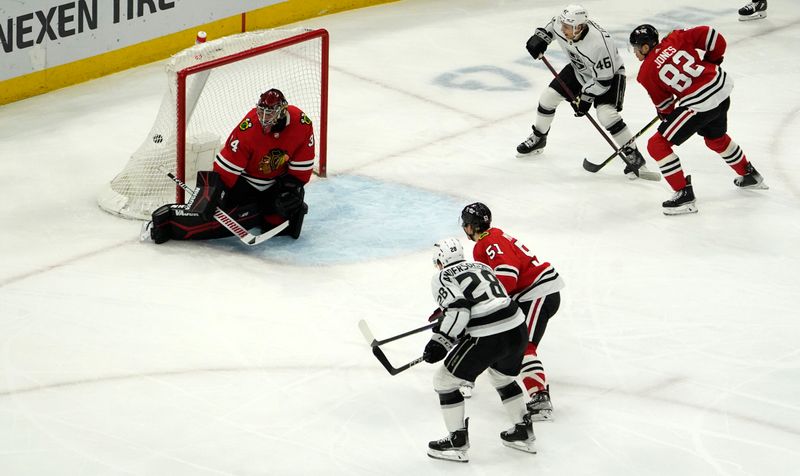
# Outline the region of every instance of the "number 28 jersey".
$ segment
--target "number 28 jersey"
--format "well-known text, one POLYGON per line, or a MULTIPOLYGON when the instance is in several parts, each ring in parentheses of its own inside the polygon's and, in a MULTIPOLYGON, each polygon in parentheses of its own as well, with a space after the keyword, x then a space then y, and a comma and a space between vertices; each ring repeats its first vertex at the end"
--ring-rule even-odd
POLYGON ((717 106, 730 96, 733 86, 733 80, 714 62, 723 58, 726 48, 726 40, 716 30, 708 26, 700 26, 695 28, 674 31, 666 36, 644 59, 636 79, 647 91, 652 101, 660 114, 667 115, 677 106, 682 106, 697 112, 709 111, 717 106), (702 60, 697 50, 706 51, 702 60))
POLYGON ((444 314, 440 326, 440 332, 454 339, 459 339, 464 332, 472 337, 481 337, 497 334, 518 327, 525 319, 516 302, 511 299, 490 268, 483 263, 460 261, 448 265, 432 278, 432 292, 444 314))

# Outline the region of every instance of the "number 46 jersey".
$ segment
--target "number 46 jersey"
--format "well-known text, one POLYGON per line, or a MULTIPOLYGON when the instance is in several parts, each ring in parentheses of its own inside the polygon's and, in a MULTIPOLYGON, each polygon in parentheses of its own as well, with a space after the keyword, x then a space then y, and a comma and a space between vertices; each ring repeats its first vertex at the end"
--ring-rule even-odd
POLYGON ((709 111, 717 106, 730 96, 733 86, 733 81, 719 66, 726 49, 726 40, 716 30, 708 26, 701 26, 689 29, 672 31, 644 58, 636 79, 647 91, 653 103, 661 115, 668 115, 677 106, 682 106, 697 112, 709 111), (698 54, 698 50, 706 51, 703 58, 698 54))
POLYGON ((510 298, 490 268, 482 263, 463 261, 457 261, 445 267, 432 278, 432 292, 444 314, 439 326, 439 332, 455 340, 460 338, 464 332, 472 337, 482 337, 496 334, 518 327, 525 319, 516 302, 510 298))

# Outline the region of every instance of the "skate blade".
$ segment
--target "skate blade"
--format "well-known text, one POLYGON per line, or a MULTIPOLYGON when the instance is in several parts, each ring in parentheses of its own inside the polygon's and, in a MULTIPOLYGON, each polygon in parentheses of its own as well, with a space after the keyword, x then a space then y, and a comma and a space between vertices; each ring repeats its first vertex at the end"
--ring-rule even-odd
POLYGON ((657 172, 647 171, 640 171, 639 179, 658 182, 662 179, 661 175, 657 172))
POLYGON ((517 158, 523 158, 541 154, 543 151, 543 147, 542 149, 538 149, 530 152, 528 153, 523 153, 517 152, 516 155, 517 158))
POLYGON ((766 18, 767 15, 766 12, 757 12, 752 15, 748 16, 739 16, 739 21, 748 21, 761 19, 766 18))
POLYGON ((522 441, 510 442, 503 440, 501 440, 504 446, 524 452, 533 454, 537 454, 537 451, 535 447, 535 440, 531 441, 522 441))
POLYGON ((530 413, 530 417, 532 422, 553 421, 552 410, 541 410, 536 413, 530 413))
POLYGON ((468 456, 466 450, 454 450, 440 451, 434 450, 429 448, 427 453, 430 458, 442 460, 465 463, 469 462, 468 456))
POLYGON ((770 188, 763 181, 762 183, 744 187, 737 187, 743 190, 767 190, 770 188))
POLYGON ((664 208, 663 211, 664 215, 670 216, 674 216, 688 214, 696 213, 699 211, 694 204, 690 204, 681 207, 671 208, 664 208))

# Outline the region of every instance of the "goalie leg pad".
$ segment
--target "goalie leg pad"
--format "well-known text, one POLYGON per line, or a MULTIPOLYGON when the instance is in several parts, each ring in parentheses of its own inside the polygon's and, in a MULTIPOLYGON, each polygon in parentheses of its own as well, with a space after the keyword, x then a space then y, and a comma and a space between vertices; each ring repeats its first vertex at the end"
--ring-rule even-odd
POLYGON ((215 211, 224 196, 225 191, 225 187, 218 173, 211 171, 198 171, 196 178, 197 187, 186 208, 190 212, 200 214, 204 219, 208 220, 212 218, 215 211))
MULTIPOLYGON (((189 211, 186 205, 171 204, 162 206, 153 213, 153 225, 151 229, 151 237, 157 245, 163 243, 170 239, 183 240, 200 240, 229 237, 232 233, 213 218, 208 219, 203 217, 200 213, 189 211)), ((251 204, 244 206, 236 207, 227 212, 241 225, 247 229, 257 225, 259 216, 256 204, 251 204)))

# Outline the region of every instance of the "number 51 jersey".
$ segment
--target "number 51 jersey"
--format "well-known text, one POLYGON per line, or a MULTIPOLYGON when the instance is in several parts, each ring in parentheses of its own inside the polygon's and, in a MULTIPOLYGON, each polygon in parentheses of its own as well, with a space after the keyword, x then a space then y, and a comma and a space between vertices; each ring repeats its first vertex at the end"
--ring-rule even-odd
POLYGON ((733 88, 733 81, 714 61, 720 61, 726 51, 726 40, 716 30, 708 26, 701 26, 689 29, 672 31, 644 58, 636 79, 647 91, 653 103, 660 114, 667 115, 677 106, 682 106, 697 112, 704 112, 713 109, 729 97, 733 88), (706 51, 702 60, 697 49, 706 51))
POLYGON ((502 285, 489 267, 482 263, 461 261, 448 265, 432 278, 432 294, 445 313, 440 325, 440 332, 454 339, 460 337, 462 330, 474 337, 480 337, 492 335, 512 329, 520 325, 525 319, 518 306, 508 295, 502 285))

